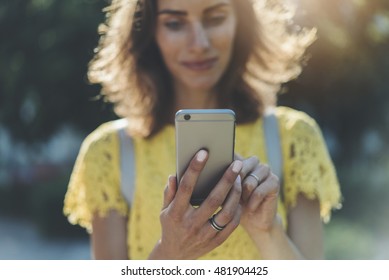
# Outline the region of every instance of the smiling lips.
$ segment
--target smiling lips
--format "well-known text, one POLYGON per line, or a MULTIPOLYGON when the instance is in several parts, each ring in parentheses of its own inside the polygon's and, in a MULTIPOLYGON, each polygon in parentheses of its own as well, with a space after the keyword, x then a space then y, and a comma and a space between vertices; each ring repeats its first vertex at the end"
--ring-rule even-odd
POLYGON ((198 72, 203 71, 209 70, 210 69, 214 66, 217 61, 217 58, 209 58, 211 59, 192 61, 185 61, 181 64, 190 70, 198 72))

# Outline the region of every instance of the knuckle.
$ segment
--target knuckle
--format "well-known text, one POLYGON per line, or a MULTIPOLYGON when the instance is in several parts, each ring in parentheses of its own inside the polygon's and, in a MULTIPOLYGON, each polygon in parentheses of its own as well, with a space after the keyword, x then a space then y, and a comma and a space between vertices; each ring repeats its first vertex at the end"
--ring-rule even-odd
POLYGON ((253 182, 252 182, 246 180, 243 185, 242 188, 243 186, 244 191, 248 192, 252 192, 256 187, 256 184, 253 182))
POLYGON ((235 215, 235 211, 234 211, 231 209, 223 209, 220 213, 222 219, 226 221, 230 221, 233 220, 233 219, 235 215))
POLYGON ((159 218, 161 222, 165 220, 167 215, 166 212, 167 211, 161 211, 159 217, 159 218))
POLYGON ((271 174, 271 169, 269 165, 265 164, 262 166, 262 167, 264 171, 264 174, 265 172, 266 176, 269 176, 270 172, 271 174))
POLYGON ((238 174, 234 174, 234 172, 230 169, 228 169, 225 173, 223 177, 227 183, 229 183, 231 185, 235 182, 237 175, 238 174))
POLYGON ((183 179, 179 186, 181 192, 187 193, 191 192, 191 188, 192 189, 190 185, 187 181, 186 178, 183 178, 183 179))
POLYGON ((255 199, 261 199, 263 195, 262 193, 258 188, 257 190, 253 192, 252 197, 253 195, 255 199))
POLYGON ((179 223, 181 221, 182 217, 181 213, 175 209, 176 208, 170 207, 165 213, 163 212, 161 213, 160 218, 161 219, 168 219, 175 223, 179 223))
POLYGON ((280 183, 280 181, 278 177, 277 175, 276 177, 276 175, 272 173, 271 177, 270 178, 272 185, 275 185, 279 187, 280 183))
POLYGON ((164 189, 164 193, 163 191, 164 195, 164 197, 167 197, 169 193, 169 189, 167 185, 164 189))
POLYGON ((207 201, 208 205, 213 208, 217 208, 218 207, 223 203, 223 199, 219 196, 213 195, 212 194, 208 197, 207 201))
POLYGON ((197 161, 199 160, 194 159, 190 162, 189 169, 197 173, 201 172, 202 168, 203 170, 204 163, 197 161))

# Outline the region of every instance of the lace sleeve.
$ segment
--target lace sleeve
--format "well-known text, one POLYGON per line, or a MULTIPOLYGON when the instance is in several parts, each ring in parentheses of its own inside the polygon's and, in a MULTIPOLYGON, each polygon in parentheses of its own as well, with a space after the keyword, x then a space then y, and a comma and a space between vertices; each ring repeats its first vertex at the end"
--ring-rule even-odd
POLYGON ((285 108, 280 108, 278 113, 280 121, 280 129, 282 141, 282 148, 284 159, 284 183, 285 205, 292 208, 295 205, 298 193, 303 193, 308 199, 319 199, 321 210, 321 215, 324 221, 329 221, 332 208, 341 208, 341 193, 335 169, 330 157, 320 129, 314 120, 304 113, 285 108))
POLYGON ((97 213, 102 216, 106 215, 109 210, 114 209, 123 215, 126 215, 128 210, 127 205, 121 194, 119 174, 118 151, 118 137, 116 132, 108 129, 108 123, 100 127, 88 136, 84 141, 82 145, 73 170, 70 180, 64 203, 64 213, 68 218, 69 222, 73 224, 78 224, 91 232, 91 220, 94 213, 97 213))

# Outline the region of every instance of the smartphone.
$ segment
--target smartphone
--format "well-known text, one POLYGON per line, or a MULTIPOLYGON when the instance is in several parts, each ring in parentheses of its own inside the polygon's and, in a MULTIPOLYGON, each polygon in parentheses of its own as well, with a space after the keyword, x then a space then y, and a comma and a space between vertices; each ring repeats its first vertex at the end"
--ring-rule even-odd
POLYGON ((176 142, 176 162, 177 180, 179 183, 191 160, 200 149, 206 149, 209 153, 207 162, 199 177, 193 192, 190 203, 195 206, 200 205, 209 194, 232 162, 234 158, 235 126, 235 114, 232 110, 226 109, 190 109, 186 110, 180 110, 175 114, 176 142))

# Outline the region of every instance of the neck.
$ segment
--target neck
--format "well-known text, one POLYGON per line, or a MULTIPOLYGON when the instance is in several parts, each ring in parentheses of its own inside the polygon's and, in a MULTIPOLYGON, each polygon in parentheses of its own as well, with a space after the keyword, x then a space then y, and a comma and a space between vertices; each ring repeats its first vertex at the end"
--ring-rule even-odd
POLYGON ((175 87, 175 107, 176 111, 182 109, 210 109, 218 107, 216 93, 210 90, 209 91, 199 90, 191 90, 178 87, 175 87))

